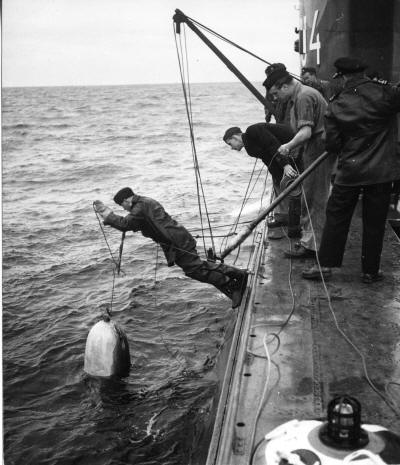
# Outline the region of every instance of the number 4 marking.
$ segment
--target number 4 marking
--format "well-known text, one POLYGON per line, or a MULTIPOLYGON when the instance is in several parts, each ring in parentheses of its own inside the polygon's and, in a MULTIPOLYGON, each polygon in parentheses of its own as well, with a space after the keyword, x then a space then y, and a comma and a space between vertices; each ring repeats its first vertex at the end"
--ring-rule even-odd
POLYGON ((309 50, 316 50, 317 52, 317 65, 321 64, 320 63, 320 52, 321 44, 319 36, 319 33, 315 34, 316 27, 319 10, 315 10, 314 15, 310 37, 309 50), (316 40, 314 43, 313 41, 315 35, 316 40))

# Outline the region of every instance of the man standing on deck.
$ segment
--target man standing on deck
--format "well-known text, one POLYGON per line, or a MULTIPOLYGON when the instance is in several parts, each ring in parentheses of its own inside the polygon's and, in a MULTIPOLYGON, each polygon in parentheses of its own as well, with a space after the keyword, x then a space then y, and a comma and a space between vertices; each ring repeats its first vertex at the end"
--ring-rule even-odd
POLYGON ((318 90, 322 94, 324 98, 328 101, 330 96, 330 82, 317 78, 317 73, 315 68, 311 67, 303 67, 301 75, 302 82, 306 85, 314 88, 318 90))
POLYGON ((372 81, 364 76, 365 64, 354 58, 344 57, 336 60, 334 64, 337 70, 335 77, 342 76, 344 81, 344 89, 330 101, 325 120, 327 150, 338 155, 337 173, 326 211, 326 221, 318 254, 321 271, 316 265, 302 273, 305 279, 321 279, 321 274, 327 279, 331 274, 330 267, 341 267, 346 242, 352 216, 361 192, 363 193, 363 205, 362 209, 363 231, 361 260, 362 268, 362 282, 369 283, 381 280, 383 276, 379 269, 386 221, 393 181, 400 180, 400 154, 396 145, 398 138, 398 127, 396 114, 400 112, 400 88, 372 81))
MULTIPOLYGON (((289 102, 290 110, 291 125, 295 134, 292 139, 278 148, 278 152, 282 155, 287 155, 294 149, 302 148, 302 162, 304 170, 324 152, 323 132, 324 133, 323 119, 327 104, 320 92, 295 80, 286 70, 276 70, 270 74, 265 83, 267 89, 274 98, 289 102)), ((315 256, 319 244, 325 217, 325 208, 329 193, 331 172, 333 164, 333 160, 324 160, 302 183, 303 192, 301 217, 302 237, 300 243, 292 250, 285 252, 285 257, 292 258, 311 258, 315 256)))
MULTIPOLYGON (((287 181, 297 176, 298 171, 296 165, 295 154, 286 156, 280 155, 277 151, 280 146, 293 138, 293 133, 289 127, 281 124, 258 123, 248 127, 244 134, 239 127, 232 127, 227 129, 223 137, 224 142, 230 146, 233 150, 239 151, 244 147, 249 156, 261 159, 271 174, 275 196, 278 196, 285 186, 287 181)), ((268 227, 272 229, 280 226, 284 226, 288 225, 288 233, 289 237, 300 237, 300 200, 299 196, 289 196, 288 200, 280 203, 275 210, 275 221, 268 223, 268 227)), ((283 236, 277 237, 273 235, 269 238, 280 238, 283 236)))
POLYGON ((121 231, 141 231, 143 236, 148 237, 161 246, 167 259, 168 266, 178 265, 183 269, 186 275, 196 280, 214 285, 219 290, 229 297, 232 301, 232 309, 240 305, 247 283, 247 271, 223 264, 218 264, 214 262, 201 260, 196 250, 196 241, 186 229, 169 216, 160 203, 150 198, 137 195, 129 188, 122 188, 114 197, 114 202, 130 213, 125 218, 115 214, 99 200, 94 201, 95 210, 102 216, 105 225, 109 225, 121 231))
MULTIPOLYGON (((290 126, 290 109, 287 101, 282 101, 273 97, 266 89, 266 94, 265 98, 271 103, 274 109, 274 118, 276 123, 280 124, 284 124, 290 126)), ((264 82, 263 81, 263 86, 266 86, 267 80, 272 73, 277 70, 282 70, 286 71, 286 66, 282 63, 271 63, 265 70, 266 78, 264 82)), ((265 106, 265 119, 267 123, 270 123, 272 114, 267 106, 265 106)))

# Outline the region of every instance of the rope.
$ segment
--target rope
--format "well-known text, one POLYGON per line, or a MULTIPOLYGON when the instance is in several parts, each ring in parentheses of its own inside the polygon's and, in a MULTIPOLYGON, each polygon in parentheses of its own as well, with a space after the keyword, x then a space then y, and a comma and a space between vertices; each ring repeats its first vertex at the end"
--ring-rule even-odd
MULTIPOLYGON (((186 32, 184 35, 185 47, 182 46, 182 42, 181 35, 179 35, 179 48, 176 36, 175 27, 174 29, 174 36, 177 53, 179 67, 182 87, 185 103, 186 114, 188 120, 192 154, 196 183, 198 203, 202 233, 204 234, 203 217, 201 204, 201 200, 203 201, 205 212, 207 218, 208 228, 209 229, 213 253, 215 254, 215 245, 205 196, 198 160, 194 136, 192 108, 191 103, 191 95, 189 79, 189 71, 186 38, 186 32), (187 73, 187 83, 185 76, 185 68, 184 64, 186 61, 187 73), (185 51, 185 62, 183 59, 183 48, 185 51)), ((206 256, 207 254, 207 249, 203 236, 203 245, 206 256)))
MULTIPOLYGON (((333 318, 335 326, 340 335, 347 341, 354 350, 360 357, 361 359, 365 377, 367 382, 370 386, 382 399, 393 411, 400 419, 400 411, 395 404, 393 405, 392 401, 379 390, 372 381, 369 376, 365 358, 360 350, 345 333, 341 328, 337 320, 335 312, 334 312, 330 296, 328 291, 319 260, 318 254, 317 252, 316 257, 317 264, 321 277, 321 279, 326 296, 328 304, 328 306, 333 318)), ((316 241, 316 237, 312 222, 310 213, 303 186, 302 188, 302 193, 304 201, 305 206, 310 220, 310 225, 312 233, 314 244, 315 250, 318 250, 316 241)))
MULTIPOLYGON (((250 195, 253 191, 255 186, 264 167, 260 170, 257 178, 249 195, 249 191, 250 187, 255 171, 258 159, 256 159, 253 166, 252 172, 250 176, 242 202, 239 212, 227 235, 227 236, 236 233, 237 228, 241 215, 250 195)), ((220 254, 227 241, 227 238, 223 241, 221 241, 220 250, 219 249, 220 254)))
POLYGON ((113 260, 114 265, 112 269, 113 276, 112 285, 110 304, 110 308, 106 310, 111 317, 113 306, 113 304, 115 292, 115 286, 116 270, 122 271, 120 268, 120 262, 116 261, 114 257, 109 244, 102 224, 100 218, 100 216, 95 209, 94 204, 93 205, 93 209, 94 211, 102 233, 108 249, 111 256, 112 262, 113 260))
MULTIPOLYGON (((204 25, 192 18, 188 16, 186 17, 191 20, 193 23, 207 31, 211 34, 220 39, 228 43, 234 47, 246 53, 264 63, 268 65, 271 65, 271 63, 262 58, 245 48, 225 37, 208 27, 204 25)), ((299 76, 293 73, 288 73, 292 76, 297 79, 300 80, 299 76)))

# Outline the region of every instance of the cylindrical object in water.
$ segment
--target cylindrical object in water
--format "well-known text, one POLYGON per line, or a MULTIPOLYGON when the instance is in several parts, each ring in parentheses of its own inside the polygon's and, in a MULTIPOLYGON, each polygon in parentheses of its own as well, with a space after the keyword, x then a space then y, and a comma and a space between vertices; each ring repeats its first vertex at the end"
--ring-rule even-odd
POLYGON ((130 368, 130 357, 128 341, 122 329, 111 321, 98 321, 90 331, 87 338, 86 344, 84 366, 84 371, 90 375, 94 376, 107 377, 115 375, 118 376, 127 376, 130 368))

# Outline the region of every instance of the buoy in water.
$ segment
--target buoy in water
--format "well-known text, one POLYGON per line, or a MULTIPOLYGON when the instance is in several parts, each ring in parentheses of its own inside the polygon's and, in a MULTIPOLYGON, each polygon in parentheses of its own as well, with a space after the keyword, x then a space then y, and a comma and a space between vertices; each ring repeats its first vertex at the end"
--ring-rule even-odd
POLYGON ((128 342, 125 334, 121 328, 112 321, 108 315, 104 315, 102 320, 96 323, 90 331, 87 338, 85 351, 84 370, 89 375, 102 377, 119 376, 128 376, 130 367, 130 355, 128 342))

